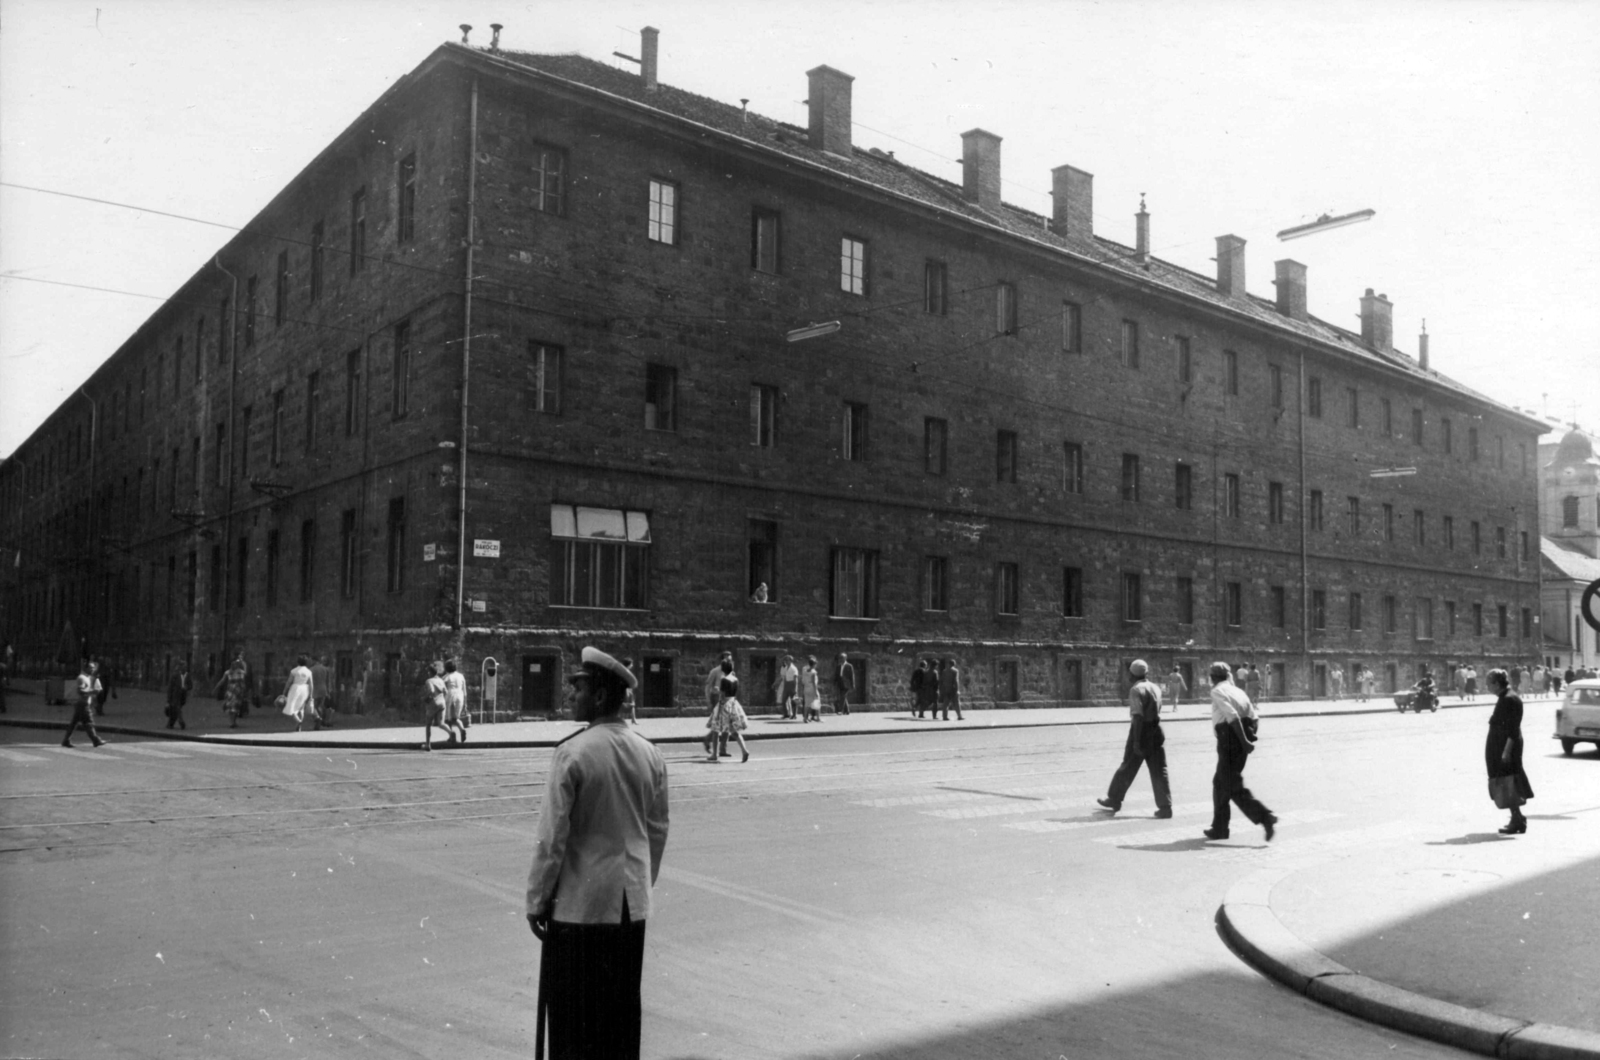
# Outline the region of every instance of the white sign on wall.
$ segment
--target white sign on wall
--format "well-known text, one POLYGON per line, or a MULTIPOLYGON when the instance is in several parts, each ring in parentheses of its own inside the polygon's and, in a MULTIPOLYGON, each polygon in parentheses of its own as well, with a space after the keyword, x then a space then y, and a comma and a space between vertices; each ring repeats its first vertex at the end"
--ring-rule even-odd
POLYGON ((473 612, 484 612, 486 609, 486 600, 482 599, 473 599, 471 602, 471 608, 473 612))
POLYGON ((437 547, 435 543, 427 543, 423 545, 423 558, 425 562, 432 562, 436 560, 437 556, 437 547))
POLYGON ((477 557, 500 558, 500 541, 488 539, 475 539, 473 543, 473 555, 477 557))

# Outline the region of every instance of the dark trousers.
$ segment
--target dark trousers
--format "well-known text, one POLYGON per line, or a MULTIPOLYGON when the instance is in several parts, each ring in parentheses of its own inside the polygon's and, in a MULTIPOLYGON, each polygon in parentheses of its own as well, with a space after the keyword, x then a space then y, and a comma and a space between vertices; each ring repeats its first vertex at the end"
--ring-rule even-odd
POLYGON ((843 691, 837 691, 836 694, 835 706, 836 714, 845 715, 849 715, 850 711, 848 701, 848 694, 843 691))
POLYGON ((1142 765, 1147 765, 1157 808, 1169 811, 1172 807, 1164 747, 1164 735, 1158 722, 1134 718, 1129 730, 1122 763, 1112 778, 1108 793, 1109 801, 1120 805, 1142 765))
POLYGON ((1216 726, 1218 762, 1213 781, 1213 809, 1212 830, 1228 833, 1230 818, 1230 802, 1237 804, 1242 813, 1254 824, 1258 825, 1271 816, 1271 812, 1245 787, 1242 775, 1249 755, 1239 744, 1236 736, 1228 726, 1216 726))
POLYGON ((62 742, 64 746, 69 743, 74 732, 81 725, 94 745, 98 746, 102 741, 98 735, 94 724, 92 708, 88 702, 80 702, 75 706, 73 716, 62 742))
POLYGON ((549 1056, 554 1060, 636 1060, 640 1056, 641 988, 646 922, 638 919, 617 924, 577 924, 553 922, 542 946, 539 995, 548 1019, 549 1056))
MULTIPOLYGON (((948 699, 941 701, 939 707, 942 711, 943 720, 948 721, 952 706, 955 710, 956 714, 958 720, 963 720, 959 699, 948 699)), ((938 713, 937 709, 934 713, 938 713)))

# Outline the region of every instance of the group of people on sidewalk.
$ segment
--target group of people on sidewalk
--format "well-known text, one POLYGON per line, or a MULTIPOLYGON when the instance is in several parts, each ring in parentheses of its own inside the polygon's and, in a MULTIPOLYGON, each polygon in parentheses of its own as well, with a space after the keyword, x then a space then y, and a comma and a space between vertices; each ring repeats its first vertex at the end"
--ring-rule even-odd
POLYGON ((466 743, 469 717, 466 707, 466 678, 458 669, 455 660, 434 660, 430 665, 430 672, 424 683, 424 718, 425 726, 423 751, 432 751, 432 727, 438 724, 449 738, 448 745, 466 743))
POLYGON ((916 718, 949 721, 951 709, 955 711, 957 720, 962 722, 960 670, 954 658, 946 657, 939 660, 939 668, 935 672, 931 659, 924 657, 918 663, 910 678, 910 689, 913 700, 913 713, 916 718))

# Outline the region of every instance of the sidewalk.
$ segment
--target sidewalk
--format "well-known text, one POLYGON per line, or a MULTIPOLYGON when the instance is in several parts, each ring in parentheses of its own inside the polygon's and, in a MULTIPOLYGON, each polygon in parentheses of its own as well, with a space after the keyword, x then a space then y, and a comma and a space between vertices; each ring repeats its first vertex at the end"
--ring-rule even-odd
MULTIPOLYGON (((295 732, 290 721, 269 705, 250 713, 236 729, 229 728, 217 700, 192 695, 185 709, 188 730, 168 730, 164 694, 135 688, 120 688, 96 722, 99 732, 173 739, 191 739, 261 746, 275 745, 314 748, 415 748, 422 742, 422 724, 401 722, 391 714, 337 714, 333 728, 295 732)), ((845 716, 824 713, 822 723, 804 723, 777 715, 751 714, 747 739, 760 740, 939 731, 966 728, 1015 728, 1094 724, 1125 724, 1129 713, 1124 705, 1060 708, 964 709, 965 720, 947 722, 915 719, 908 708, 883 711, 857 711, 845 716)), ((472 724, 467 746, 534 748, 553 746, 580 726, 563 719, 472 724)), ((64 729, 73 714, 71 705, 45 705, 40 680, 11 680, 7 697, 8 713, 0 715, 0 725, 64 729)), ((1392 713, 1396 710, 1390 697, 1378 696, 1364 703, 1353 700, 1268 702, 1258 705, 1263 718, 1392 713)), ((640 718, 637 731, 655 743, 699 743, 706 732, 704 711, 681 716, 640 718)), ((1163 723, 1209 723, 1209 702, 1188 701, 1163 713, 1163 723)), ((1493 701, 1481 695, 1476 704, 1447 701, 1443 709, 1490 705, 1493 701)), ((443 742, 436 730, 436 751, 443 742)))

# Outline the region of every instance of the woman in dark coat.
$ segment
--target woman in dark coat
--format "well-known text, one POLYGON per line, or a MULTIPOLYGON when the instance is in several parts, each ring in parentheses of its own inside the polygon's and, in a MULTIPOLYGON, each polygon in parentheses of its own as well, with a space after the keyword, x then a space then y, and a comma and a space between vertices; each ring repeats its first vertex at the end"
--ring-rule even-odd
MULTIPOLYGON (((1523 802, 1533 797, 1533 791, 1522 766, 1523 738, 1521 732, 1523 705, 1520 697, 1511 692, 1509 678, 1504 669, 1493 669, 1487 676, 1488 689, 1498 697, 1490 719, 1485 749, 1486 768, 1491 782, 1498 777, 1514 776, 1516 793, 1523 802)), ((1526 832, 1526 820, 1519 805, 1512 805, 1510 822, 1498 830, 1502 834, 1520 834, 1526 832)))

